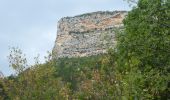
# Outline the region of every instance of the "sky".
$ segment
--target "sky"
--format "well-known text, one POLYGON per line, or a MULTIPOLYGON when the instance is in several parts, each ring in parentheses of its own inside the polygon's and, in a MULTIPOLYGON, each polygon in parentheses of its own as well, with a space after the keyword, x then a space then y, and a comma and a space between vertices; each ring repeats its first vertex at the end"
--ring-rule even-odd
POLYGON ((21 49, 26 56, 28 61, 28 64, 34 64, 34 57, 36 57, 39 53, 40 57, 40 61, 43 63, 44 59, 43 58, 47 55, 47 51, 51 51, 54 45, 57 33, 57 23, 61 17, 73 16, 85 13, 99 11, 108 11, 121 10, 125 10, 129 11, 131 8, 127 2, 123 0, 0 0, 0 70, 5 76, 9 76, 15 72, 9 66, 8 60, 7 57, 9 54, 9 47, 17 47, 21 49))

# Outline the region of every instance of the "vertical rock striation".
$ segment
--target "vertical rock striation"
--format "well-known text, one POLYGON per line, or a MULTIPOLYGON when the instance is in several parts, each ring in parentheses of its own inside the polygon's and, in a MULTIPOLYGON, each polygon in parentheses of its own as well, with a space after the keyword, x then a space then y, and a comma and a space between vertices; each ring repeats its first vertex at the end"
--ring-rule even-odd
POLYGON ((99 12, 88 13, 73 17, 65 17, 61 19, 58 23, 58 27, 57 36, 53 50, 53 56, 54 58, 71 57, 81 57, 86 56, 97 55, 102 53, 106 53, 106 50, 109 48, 113 48, 116 43, 115 38, 115 34, 113 30, 116 28, 119 28, 123 26, 123 24, 122 22, 124 18, 127 13, 126 11, 118 11, 108 12, 110 11, 103 12, 99 11, 99 12))

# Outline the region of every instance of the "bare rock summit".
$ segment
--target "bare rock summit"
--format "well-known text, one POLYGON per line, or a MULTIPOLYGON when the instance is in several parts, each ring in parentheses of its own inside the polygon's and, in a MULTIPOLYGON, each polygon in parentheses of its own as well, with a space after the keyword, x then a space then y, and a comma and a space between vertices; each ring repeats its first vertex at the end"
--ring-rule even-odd
POLYGON ((112 48, 114 47, 116 43, 115 38, 115 33, 113 30, 117 28, 123 27, 123 23, 122 22, 125 17, 127 14, 127 12, 125 11, 117 11, 109 12, 111 11, 106 11, 104 12, 100 11, 98 12, 88 13, 80 15, 73 17, 65 17, 58 21, 57 36, 53 50, 53 56, 54 58, 73 57, 79 57, 95 55, 101 54, 106 52, 108 48, 112 48))

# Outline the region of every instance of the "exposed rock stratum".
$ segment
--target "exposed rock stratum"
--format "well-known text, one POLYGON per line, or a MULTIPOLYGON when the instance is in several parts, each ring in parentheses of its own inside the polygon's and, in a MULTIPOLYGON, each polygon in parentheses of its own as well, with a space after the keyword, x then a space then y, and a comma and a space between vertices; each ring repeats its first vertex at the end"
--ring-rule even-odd
POLYGON ((73 17, 65 17, 58 21, 57 36, 53 50, 53 56, 56 58, 69 57, 79 57, 95 55, 101 54, 106 52, 108 48, 112 48, 114 47, 116 43, 115 38, 115 33, 113 30, 124 26, 122 22, 125 17, 127 13, 126 11, 112 11, 114 12, 107 11, 103 12, 99 11, 100 12, 96 12, 84 14, 73 17))

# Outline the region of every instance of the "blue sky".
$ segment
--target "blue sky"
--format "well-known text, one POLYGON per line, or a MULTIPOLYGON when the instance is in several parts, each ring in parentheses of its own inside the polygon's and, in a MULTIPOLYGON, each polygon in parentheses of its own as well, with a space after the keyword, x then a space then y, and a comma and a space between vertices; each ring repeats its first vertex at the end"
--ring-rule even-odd
POLYGON ((43 62, 43 58, 47 53, 45 52, 53 50, 52 49, 55 41, 57 28, 57 23, 60 18, 68 16, 73 16, 89 12, 102 11, 126 10, 127 10, 131 9, 127 3, 126 1, 120 0, 0 0, 0 55, 0 71, 2 71, 5 75, 9 75, 14 72, 9 67, 7 56, 9 55, 9 46, 20 47, 26 55, 29 64, 33 64, 34 60, 32 59, 39 54, 41 55, 39 60, 43 62))

